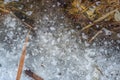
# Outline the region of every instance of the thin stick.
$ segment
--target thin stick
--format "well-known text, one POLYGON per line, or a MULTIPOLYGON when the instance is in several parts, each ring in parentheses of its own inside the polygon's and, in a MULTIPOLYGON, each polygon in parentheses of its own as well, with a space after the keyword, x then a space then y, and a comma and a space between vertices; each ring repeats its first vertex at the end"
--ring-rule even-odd
POLYGON ((25 70, 25 72, 27 75, 35 80, 42 80, 44 79, 40 77, 34 73, 30 70, 25 70))
POLYGON ((20 79, 22 72, 23 67, 25 58, 27 45, 29 37, 30 31, 29 31, 27 35, 25 40, 25 44, 24 44, 21 56, 18 68, 17 77, 16 75, 16 80, 20 80, 20 79))
POLYGON ((93 22, 93 23, 86 26, 81 29, 81 31, 82 31, 89 28, 95 24, 96 23, 101 21, 106 18, 110 15, 117 11, 117 9, 116 9, 112 11, 108 13, 107 13, 93 22))

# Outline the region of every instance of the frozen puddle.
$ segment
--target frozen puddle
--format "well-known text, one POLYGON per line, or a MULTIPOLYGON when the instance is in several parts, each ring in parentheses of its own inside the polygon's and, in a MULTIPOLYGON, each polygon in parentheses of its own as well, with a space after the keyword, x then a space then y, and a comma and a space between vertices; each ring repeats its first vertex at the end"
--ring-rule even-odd
MULTIPOLYGON (((120 80, 120 54, 119 47, 115 50, 111 48, 107 49, 104 47, 86 48, 82 42, 81 42, 79 37, 75 35, 76 31, 68 27, 72 25, 65 20, 67 20, 62 13, 56 13, 49 12, 51 13, 44 12, 46 13, 41 15, 36 21, 36 25, 37 29, 34 36, 33 36, 31 32, 29 44, 27 50, 26 60, 25 63, 24 70, 29 69, 40 76, 46 80, 120 80)), ((26 29, 24 25, 22 25, 20 21, 10 15, 6 15, 5 17, 1 18, 0 27, 0 76, 0 80, 15 80, 18 66, 18 63, 21 55, 22 49, 22 48, 28 29, 26 29)), ((24 71, 21 78, 21 80, 32 80, 31 78, 24 74, 24 71)))

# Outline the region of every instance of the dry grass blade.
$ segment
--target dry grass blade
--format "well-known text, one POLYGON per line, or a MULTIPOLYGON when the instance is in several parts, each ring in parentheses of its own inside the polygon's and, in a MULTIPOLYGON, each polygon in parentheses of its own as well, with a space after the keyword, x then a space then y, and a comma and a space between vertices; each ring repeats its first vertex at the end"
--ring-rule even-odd
POLYGON ((88 42, 89 43, 91 43, 101 32, 102 34, 102 29, 96 33, 88 42))
POLYGON ((30 70, 25 70, 25 72, 27 75, 35 80, 43 80, 43 79, 34 73, 30 70))
POLYGON ((81 31, 82 31, 91 27, 92 26, 96 23, 101 21, 106 18, 110 15, 117 11, 117 9, 116 9, 112 11, 108 13, 107 13, 98 19, 93 22, 93 23, 86 26, 81 29, 81 31))
POLYGON ((101 70, 98 65, 95 65, 95 68, 99 71, 101 75, 104 75, 102 71, 101 70))
POLYGON ((12 15, 20 21, 26 26, 31 29, 34 30, 33 28, 34 27, 28 24, 29 23, 24 22, 17 17, 14 13, 11 13, 12 15))
POLYGON ((95 23, 99 22, 106 18, 110 15, 117 11, 117 9, 116 9, 112 11, 111 11, 108 13, 107 13, 98 19, 93 22, 95 23))
POLYGON ((29 37, 30 31, 29 31, 27 35, 25 40, 25 44, 24 44, 21 56, 18 68, 17 77, 16 75, 16 80, 20 80, 20 79, 22 72, 23 67, 25 58, 27 45, 29 37))
POLYGON ((32 26, 25 22, 22 23, 31 29, 33 29, 34 30, 32 26))
POLYGON ((9 13, 10 11, 6 9, 0 8, 0 11, 5 13, 9 13))

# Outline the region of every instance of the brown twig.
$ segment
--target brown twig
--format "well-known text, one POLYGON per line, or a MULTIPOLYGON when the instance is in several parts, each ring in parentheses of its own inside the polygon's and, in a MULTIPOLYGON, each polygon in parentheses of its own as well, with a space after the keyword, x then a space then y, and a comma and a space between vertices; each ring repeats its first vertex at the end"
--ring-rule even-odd
POLYGON ((27 75, 35 80, 45 80, 34 73, 30 70, 25 70, 25 72, 27 75))
POLYGON ((29 37, 30 31, 32 30, 30 30, 27 35, 25 40, 25 44, 24 44, 21 56, 18 68, 17 77, 16 75, 16 80, 20 80, 20 79, 22 72, 23 67, 25 58, 27 45, 29 37))

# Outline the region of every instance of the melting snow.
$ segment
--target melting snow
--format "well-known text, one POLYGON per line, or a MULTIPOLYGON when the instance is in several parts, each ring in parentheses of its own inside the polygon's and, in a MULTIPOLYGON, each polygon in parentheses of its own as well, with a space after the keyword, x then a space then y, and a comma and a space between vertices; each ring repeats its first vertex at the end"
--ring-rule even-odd
MULTIPOLYGON (((87 43, 85 44, 81 42, 80 37, 79 39, 76 35, 72 35, 77 32, 76 31, 72 29, 66 29, 66 26, 71 26, 63 20, 65 19, 61 17, 61 14, 55 14, 60 17, 58 17, 54 19, 48 16, 49 14, 48 12, 47 15, 45 14, 40 18, 39 19, 36 25, 38 26, 36 33, 36 36, 32 36, 32 33, 30 36, 29 47, 28 45, 26 59, 24 69, 29 69, 31 70, 46 80, 120 80, 120 51, 118 50, 111 49, 107 49, 107 48, 100 46, 102 47, 95 46, 97 47, 89 48, 85 47, 85 45, 89 45, 87 43), (59 20, 62 19, 63 23, 59 20)), ((4 25, 2 25, 1 26, 2 22, 1 20, 0 27, 0 38, 0 74, 0 80, 15 80, 18 64, 26 34, 27 34, 27 29, 20 25, 23 25, 17 20, 8 14, 3 22, 4 25)), ((25 72, 23 72, 21 80, 31 80, 31 78, 30 78, 23 73, 25 72)), ((110 35, 111 34, 108 30, 104 29, 106 33, 106 35, 110 35)), ((81 36, 86 39, 88 37, 84 34, 81 36)), ((103 43, 107 45, 107 42, 103 43)))

